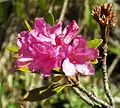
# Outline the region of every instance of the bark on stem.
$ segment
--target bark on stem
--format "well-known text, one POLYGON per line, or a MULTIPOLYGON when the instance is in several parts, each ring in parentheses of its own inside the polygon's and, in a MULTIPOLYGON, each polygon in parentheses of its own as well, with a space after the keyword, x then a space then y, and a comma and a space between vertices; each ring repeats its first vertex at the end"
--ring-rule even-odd
POLYGON ((101 61, 103 76, 103 79, 104 89, 108 99, 109 99, 110 103, 110 105, 114 108, 115 107, 114 100, 111 93, 109 86, 108 78, 107 71, 107 67, 106 63, 107 55, 108 48, 107 43, 108 45, 108 40, 110 29, 109 25, 107 23, 105 27, 102 26, 101 29, 101 34, 103 41, 101 51, 102 55, 101 53, 102 58, 101 61))
POLYGON ((79 90, 75 87, 73 87, 73 90, 76 94, 77 95, 89 105, 93 107, 94 106, 95 106, 91 99, 86 98, 83 94, 80 93, 80 91, 77 91, 79 90))

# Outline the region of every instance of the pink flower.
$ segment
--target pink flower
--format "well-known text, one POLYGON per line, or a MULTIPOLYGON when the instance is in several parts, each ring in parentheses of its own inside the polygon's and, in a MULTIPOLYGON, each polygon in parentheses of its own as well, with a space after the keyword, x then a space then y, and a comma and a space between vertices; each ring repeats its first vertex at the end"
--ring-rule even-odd
POLYGON ((93 48, 89 48, 88 49, 86 39, 79 35, 77 36, 75 36, 79 29, 79 28, 76 22, 73 20, 69 26, 66 26, 64 30, 62 32, 62 23, 59 23, 53 26, 51 26, 45 22, 43 18, 37 18, 31 31, 24 31, 18 34, 17 43, 17 44, 19 48, 18 55, 19 55, 16 62, 16 68, 18 68, 28 66, 29 70, 34 72, 35 71, 40 71, 40 74, 43 76, 47 76, 51 75, 51 70, 54 68, 58 67, 62 67, 63 72, 68 76, 72 76, 79 72, 80 73, 86 75, 91 75, 94 73, 94 69, 92 66, 91 61, 95 60, 99 55, 99 53, 97 49, 93 48))
POLYGON ((66 74, 64 75, 71 76, 72 76, 79 72, 80 73, 84 75, 93 75, 95 71, 92 65, 91 61, 93 61, 98 58, 99 54, 99 52, 97 48, 87 48, 87 43, 85 39, 86 38, 84 38, 81 36, 76 36, 73 41, 68 47, 67 49, 66 47, 66 59, 64 60, 62 65, 63 71, 66 74), (71 71, 72 69, 72 73, 71 71))

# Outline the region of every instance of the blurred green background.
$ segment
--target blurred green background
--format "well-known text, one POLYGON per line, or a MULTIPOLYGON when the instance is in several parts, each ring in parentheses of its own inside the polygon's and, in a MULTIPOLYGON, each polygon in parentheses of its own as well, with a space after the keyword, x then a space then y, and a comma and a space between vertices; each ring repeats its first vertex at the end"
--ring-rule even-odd
MULTIPOLYGON (((120 52, 120 0, 0 0, 0 108, 18 108, 22 107, 21 104, 26 108, 92 108, 78 97, 76 95, 71 88, 66 88, 60 93, 42 101, 36 102, 19 102, 18 99, 20 99, 26 91, 35 88, 45 85, 49 82, 48 80, 43 78, 38 75, 32 73, 22 72, 13 72, 12 69, 14 66, 15 60, 14 53, 10 52, 7 48, 9 46, 15 45, 16 41, 17 33, 27 29, 24 23, 25 19, 32 25, 36 17, 44 17, 45 19, 48 17, 47 12, 51 12, 55 18, 55 22, 57 22, 62 14, 63 4, 67 1, 67 7, 65 11, 65 14, 62 19, 63 21, 63 27, 70 23, 72 20, 76 20, 80 27, 79 33, 86 37, 89 40, 96 38, 100 38, 100 30, 98 24, 94 20, 91 15, 91 10, 97 5, 102 4, 106 2, 113 4, 113 8, 116 12, 117 16, 117 23, 116 27, 111 30, 109 41, 109 48, 107 61, 108 69, 108 74, 110 82, 110 87, 116 103, 116 108, 120 108, 120 52)), ((96 95, 107 101, 103 88, 102 79, 102 74, 99 70, 99 65, 95 65, 96 70, 96 74, 90 77, 88 76, 81 76, 80 79, 81 84, 90 91, 94 91, 96 95)))

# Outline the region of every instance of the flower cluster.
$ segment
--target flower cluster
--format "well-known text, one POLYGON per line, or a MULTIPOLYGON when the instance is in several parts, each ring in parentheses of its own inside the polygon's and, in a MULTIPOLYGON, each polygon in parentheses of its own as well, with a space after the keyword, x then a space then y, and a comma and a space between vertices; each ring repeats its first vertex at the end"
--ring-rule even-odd
POLYGON ((16 68, 18 68, 28 66, 28 69, 33 72, 35 71, 39 71, 42 76, 47 76, 51 75, 51 71, 55 68, 60 67, 67 77, 68 76, 73 76, 78 73, 80 73, 84 75, 92 75, 94 72, 95 71, 92 65, 91 61, 94 61, 99 56, 99 52, 97 48, 88 48, 86 39, 80 35, 76 36, 75 36, 79 29, 79 27, 75 21, 73 20, 70 25, 65 27, 63 31, 62 28, 62 22, 57 24, 53 26, 51 26, 45 22, 43 18, 37 18, 35 22, 34 23, 33 29, 29 31, 24 31, 18 34, 17 42, 18 48, 19 46, 18 55, 19 55, 16 62, 16 68))

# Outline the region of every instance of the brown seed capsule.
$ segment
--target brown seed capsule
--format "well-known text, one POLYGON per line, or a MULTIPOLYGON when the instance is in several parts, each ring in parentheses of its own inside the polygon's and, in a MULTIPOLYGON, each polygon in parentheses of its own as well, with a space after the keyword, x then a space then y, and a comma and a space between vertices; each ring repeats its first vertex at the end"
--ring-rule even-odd
POLYGON ((95 20, 101 25, 99 26, 106 27, 104 26, 109 25, 109 27, 115 27, 116 23, 116 18, 115 20, 116 14, 112 9, 112 4, 109 4, 105 3, 101 6, 98 6, 93 9, 92 11, 92 15, 95 20))

